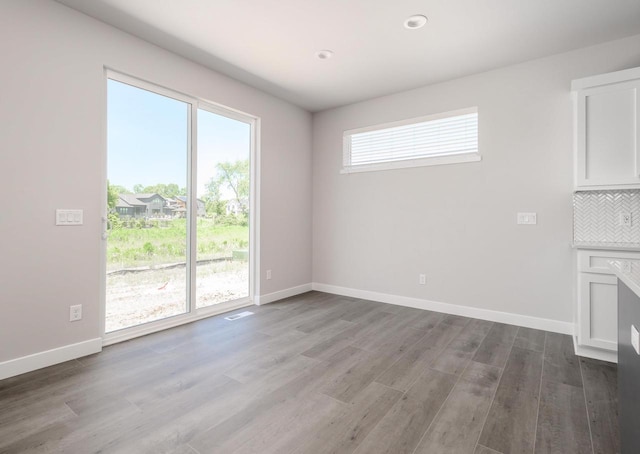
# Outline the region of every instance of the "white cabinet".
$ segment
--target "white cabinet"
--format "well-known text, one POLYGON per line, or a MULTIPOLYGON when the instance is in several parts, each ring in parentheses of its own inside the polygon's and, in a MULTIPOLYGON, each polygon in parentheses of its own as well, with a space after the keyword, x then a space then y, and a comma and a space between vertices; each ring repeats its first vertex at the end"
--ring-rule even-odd
POLYGON ((612 275, 601 275, 582 273, 580 277, 578 317, 579 321, 578 341, 580 345, 613 351, 617 351, 617 278, 612 275))
POLYGON ((571 83, 575 105, 574 142, 576 157, 575 179, 577 189, 628 188, 640 188, 640 68, 633 69, 576 80, 571 83))
POLYGON ((577 317, 577 353, 584 356, 611 361, 616 361, 618 333, 617 306, 617 279, 608 266, 608 260, 635 260, 640 259, 640 252, 635 252, 580 250, 578 254, 577 317))

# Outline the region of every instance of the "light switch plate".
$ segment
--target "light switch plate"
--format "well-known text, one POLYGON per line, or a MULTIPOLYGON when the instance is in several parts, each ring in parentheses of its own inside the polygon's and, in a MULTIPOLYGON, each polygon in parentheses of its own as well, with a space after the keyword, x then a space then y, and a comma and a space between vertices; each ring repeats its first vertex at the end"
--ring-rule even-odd
POLYGON ((631 343, 634 349, 639 356, 640 354, 640 336, 638 331, 634 325, 632 325, 631 328, 631 343))
POLYGON ((56 209, 56 225, 61 226, 66 226, 83 225, 83 209, 56 209))
POLYGON ((523 212, 519 212, 518 214, 517 212, 517 224, 522 225, 536 225, 537 223, 537 213, 528 212, 528 213, 523 212))

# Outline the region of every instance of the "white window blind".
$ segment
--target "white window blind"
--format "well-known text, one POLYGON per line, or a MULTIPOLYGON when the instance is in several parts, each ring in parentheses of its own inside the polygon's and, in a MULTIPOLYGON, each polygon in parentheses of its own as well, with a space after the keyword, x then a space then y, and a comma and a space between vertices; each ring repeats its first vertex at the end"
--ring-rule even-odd
POLYGON ((477 107, 462 110, 354 130, 346 131, 344 135, 344 171, 378 170, 389 168, 404 167, 474 161, 479 160, 478 149, 478 116, 477 107), (442 159, 457 155, 456 159, 442 159))

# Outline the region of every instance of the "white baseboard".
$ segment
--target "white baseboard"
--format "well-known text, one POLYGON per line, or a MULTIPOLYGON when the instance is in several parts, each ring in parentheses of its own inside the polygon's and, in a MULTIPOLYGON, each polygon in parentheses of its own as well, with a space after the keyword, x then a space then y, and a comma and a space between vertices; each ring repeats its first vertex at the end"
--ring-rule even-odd
POLYGON ((57 348, 14 359, 0 363, 0 380, 18 375, 49 366, 99 352, 102 350, 102 338, 96 338, 90 340, 57 348))
POLYGON ((312 290, 312 283, 302 285, 263 295, 254 298, 255 304, 261 305, 270 303, 286 298, 308 292, 312 290))
POLYGON ((432 301, 416 298, 380 293, 319 283, 312 283, 312 289, 318 291, 397 305, 468 317, 520 326, 564 334, 573 335, 574 331, 573 323, 541 318, 530 316, 459 305, 432 301))
MULTIPOLYGON (((255 297, 253 302, 259 305, 266 304, 313 290, 339 295, 364 299, 397 305, 481 319, 565 334, 573 335, 574 328, 572 323, 517 314, 432 301, 416 298, 387 294, 318 283, 310 283, 255 297)), ((53 349, 0 363, 0 380, 102 351, 103 341, 102 337, 53 349)), ((576 345, 576 353, 580 355, 612 362, 617 361, 617 354, 603 351, 592 352, 576 345)))
MULTIPOLYGON (((11 377, 98 352, 102 350, 103 345, 108 345, 142 335, 138 331, 135 336, 129 334, 107 337, 105 340, 98 338, 41 352, 23 357, 10 360, 0 363, 0 380, 11 377)), ((254 302, 245 303, 232 307, 226 307, 219 312, 225 312, 253 304, 266 304, 286 298, 308 292, 312 290, 312 284, 308 283, 268 294, 254 297, 254 302)), ((170 326, 154 325, 143 333, 146 334, 182 324, 169 320, 170 326)), ((199 317, 186 320, 182 323, 188 323, 204 317, 208 317, 218 313, 208 313, 199 317)))
POLYGON ((586 346, 578 345, 576 336, 573 336, 574 350, 576 355, 603 361, 614 363, 618 363, 618 356, 616 351, 609 351, 591 347, 586 346))

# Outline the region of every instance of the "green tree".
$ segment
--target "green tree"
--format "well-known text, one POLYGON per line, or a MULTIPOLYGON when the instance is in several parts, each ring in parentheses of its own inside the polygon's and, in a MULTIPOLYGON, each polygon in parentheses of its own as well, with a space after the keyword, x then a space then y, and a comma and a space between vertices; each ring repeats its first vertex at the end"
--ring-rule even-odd
POLYGON ((232 193, 245 215, 247 211, 246 203, 249 197, 250 187, 249 159, 232 162, 225 162, 216 164, 216 174, 206 185, 207 193, 204 197, 206 204, 210 207, 215 208, 218 214, 224 214, 224 204, 220 205, 222 191, 225 190, 232 193))
POLYGON ((202 198, 205 203, 205 208, 207 215, 220 215, 224 214, 224 203, 220 199, 220 188, 219 183, 212 178, 206 185, 205 183, 206 192, 202 198))
POLYGON ((221 216, 226 214, 226 203, 223 201, 218 199, 218 200, 213 199, 207 200, 205 198, 205 210, 208 216, 212 215, 221 216))
POLYGON ((174 198, 177 196, 186 196, 187 191, 185 187, 181 188, 175 183, 164 184, 165 183, 159 183, 155 185, 145 186, 141 184, 136 184, 134 187, 134 193, 156 193, 166 198, 174 198))
POLYGON ((108 224, 108 229, 113 229, 122 227, 122 222, 119 216, 116 212, 116 207, 120 194, 130 193, 127 189, 121 186, 117 185, 111 185, 107 179, 107 200, 108 210, 107 214, 108 224))
POLYGON ((118 200, 120 194, 126 194, 131 193, 125 187, 117 185, 111 185, 109 181, 107 181, 107 198, 108 206, 109 210, 114 210, 118 200))

